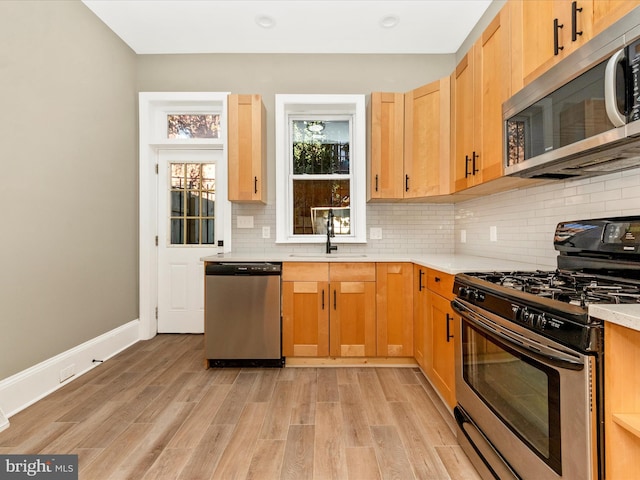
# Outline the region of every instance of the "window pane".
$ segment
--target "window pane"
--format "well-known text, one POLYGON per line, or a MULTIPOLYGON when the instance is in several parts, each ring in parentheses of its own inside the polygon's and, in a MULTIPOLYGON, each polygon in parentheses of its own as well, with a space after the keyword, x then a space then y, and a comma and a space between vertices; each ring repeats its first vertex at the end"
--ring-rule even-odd
POLYGON ((214 220, 210 219, 202 219, 202 244, 214 244, 214 220))
POLYGON ((171 245, 184 244, 183 227, 183 219, 171 219, 171 245))
POLYGON ((215 192, 203 192, 202 197, 202 217, 213 217, 215 214, 215 192))
POLYGON ((348 179, 342 180, 329 180, 293 180, 293 193, 294 203, 293 216, 294 234, 325 234, 328 211, 331 207, 335 216, 334 223, 335 234, 350 235, 350 183, 348 179))
POLYGON ((200 199, 199 192, 191 192, 191 191, 187 193, 187 205, 186 216, 191 217, 200 216, 200 199))
POLYGON ((293 136, 293 174, 348 174, 350 166, 349 157, 349 142, 350 134, 348 121, 326 121, 292 120, 293 136))
POLYGON ((185 216, 184 203, 184 191, 171 191, 171 217, 181 216, 185 216))
POLYGON ((199 227, 200 219, 187 219, 186 240, 186 244, 200 244, 199 233, 199 227))
POLYGON ((206 114, 169 114, 167 117, 167 136, 169 139, 180 138, 186 139, 193 138, 219 138, 220 134, 220 115, 206 114))

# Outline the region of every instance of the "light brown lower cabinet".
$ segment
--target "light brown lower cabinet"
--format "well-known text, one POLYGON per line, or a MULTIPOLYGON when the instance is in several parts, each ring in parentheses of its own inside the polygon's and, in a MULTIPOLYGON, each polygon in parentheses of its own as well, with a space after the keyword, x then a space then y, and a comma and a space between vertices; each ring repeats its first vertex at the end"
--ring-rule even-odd
POLYGON ((377 356, 384 357, 414 357, 413 328, 413 291, 412 287, 413 269, 413 263, 378 263, 376 267, 377 325, 377 356))
POLYGON ((640 332, 605 321, 605 330, 604 334, 605 348, 604 372, 605 386, 604 396, 605 406, 605 478, 611 480, 630 480, 638 478, 638 460, 640 456, 640 332))
POLYGON ((415 264, 414 269, 414 324, 415 358, 425 374, 451 409, 455 406, 455 343, 459 338, 459 329, 450 302, 454 297, 452 292, 454 276, 415 264))
POLYGON ((293 357, 363 357, 376 355, 376 282, 375 263, 365 262, 360 263, 338 262, 334 263, 290 262, 283 265, 282 279, 283 283, 283 355, 293 357))

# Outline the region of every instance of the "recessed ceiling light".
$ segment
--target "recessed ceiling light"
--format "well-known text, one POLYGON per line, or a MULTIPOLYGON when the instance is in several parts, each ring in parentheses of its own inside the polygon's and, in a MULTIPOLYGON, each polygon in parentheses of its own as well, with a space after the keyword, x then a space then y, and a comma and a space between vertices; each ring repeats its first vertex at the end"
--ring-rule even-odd
POLYGON ((399 17, 395 15, 390 14, 383 17, 381 19, 379 23, 381 27, 386 28, 392 28, 396 26, 399 22, 399 17))
POLYGON ((258 15, 255 19, 256 24, 261 27, 266 29, 273 28, 276 24, 276 22, 274 18, 270 16, 266 15, 258 15))

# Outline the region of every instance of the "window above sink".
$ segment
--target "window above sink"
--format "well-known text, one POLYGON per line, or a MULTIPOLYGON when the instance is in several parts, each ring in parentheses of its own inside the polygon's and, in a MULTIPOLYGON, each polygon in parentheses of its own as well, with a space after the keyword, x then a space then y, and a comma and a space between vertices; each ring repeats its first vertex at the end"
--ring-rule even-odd
POLYGON ((335 243, 366 243, 366 186, 365 182, 366 154, 366 124, 364 95, 276 95, 276 243, 325 243, 329 209, 334 215, 335 243))

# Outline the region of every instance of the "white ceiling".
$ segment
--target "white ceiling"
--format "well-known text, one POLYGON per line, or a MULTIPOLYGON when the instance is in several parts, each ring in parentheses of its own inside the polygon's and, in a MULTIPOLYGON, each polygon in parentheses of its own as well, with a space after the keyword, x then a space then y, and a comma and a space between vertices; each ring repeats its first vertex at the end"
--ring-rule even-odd
POLYGON ((363 53, 386 54, 442 54, 455 53, 489 5, 492 0, 276 0, 82 0, 92 11, 138 54, 219 53, 363 53))

